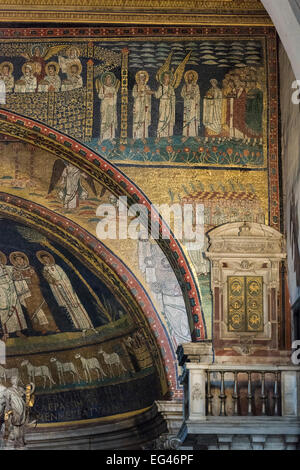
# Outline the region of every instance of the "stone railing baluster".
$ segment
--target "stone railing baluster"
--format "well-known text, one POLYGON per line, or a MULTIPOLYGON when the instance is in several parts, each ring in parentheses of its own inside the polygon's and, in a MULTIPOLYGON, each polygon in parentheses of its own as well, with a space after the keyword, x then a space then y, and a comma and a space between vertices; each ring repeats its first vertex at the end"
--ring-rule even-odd
POLYGON ((265 416, 266 414, 266 404, 267 396, 265 392, 265 372, 261 372, 261 393, 260 397, 262 402, 262 407, 261 412, 262 416, 265 416))
POLYGON ((300 368, 291 365, 253 364, 238 364, 213 362, 213 357, 210 346, 206 344, 187 343, 181 346, 178 352, 179 362, 183 370, 180 382, 184 385, 185 405, 185 412, 184 416, 186 421, 216 420, 218 414, 223 419, 228 415, 238 418, 241 414, 240 403, 242 387, 246 386, 247 411, 245 410, 250 422, 252 416, 260 414, 262 418, 268 420, 279 416, 296 418, 300 417, 300 368), (219 412, 214 412, 215 398, 220 402, 219 412), (255 405, 258 399, 261 411, 257 413, 255 405), (226 382, 231 384, 231 391, 226 392, 226 382), (218 387, 215 391, 215 382, 220 380, 218 387), (269 395, 270 391, 272 396, 269 407, 269 395), (227 408, 229 404, 231 408, 230 413, 227 408))
POLYGON ((279 414, 279 401, 280 397, 279 390, 279 379, 280 373, 276 371, 275 373, 274 392, 274 416, 278 416, 279 414))
POLYGON ((219 397, 221 401, 220 406, 220 416, 225 416, 226 414, 226 406, 225 408, 226 402, 225 385, 225 381, 224 379, 225 373, 224 371, 220 371, 221 377, 221 386, 220 393, 219 397))
POLYGON ((233 393, 232 397, 234 402, 233 413, 234 416, 238 416, 238 397, 239 399, 238 390, 238 371, 235 371, 234 374, 234 386, 233 393))
POLYGON ((251 372, 249 371, 247 371, 248 377, 248 391, 247 395, 248 403, 248 416, 252 415, 252 397, 253 399, 252 393, 252 389, 251 372))
POLYGON ((213 396, 211 392, 211 373, 208 369, 207 374, 207 414, 208 416, 212 416, 212 402, 213 396))

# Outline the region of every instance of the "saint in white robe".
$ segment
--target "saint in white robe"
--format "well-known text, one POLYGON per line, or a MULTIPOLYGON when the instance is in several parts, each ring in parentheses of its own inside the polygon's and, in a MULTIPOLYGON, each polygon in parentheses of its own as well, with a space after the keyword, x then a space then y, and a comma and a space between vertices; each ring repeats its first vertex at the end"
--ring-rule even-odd
POLYGON ((215 136, 221 134, 222 130, 222 91, 218 88, 211 88, 204 99, 203 110, 203 123, 206 129, 206 134, 215 136))
POLYGON ((175 123, 175 106, 176 100, 174 88, 170 85, 160 85, 154 96, 160 100, 159 113, 159 118, 157 132, 157 137, 160 138, 165 137, 169 137, 173 136, 174 127, 175 123))
POLYGON ((57 327, 53 318, 53 317, 40 288, 40 282, 39 277, 34 269, 29 264, 22 267, 15 264, 12 274, 15 286, 20 302, 26 309, 33 328, 36 331, 42 332, 51 331, 57 331, 57 327))
POLYGON ((93 326, 89 317, 79 298, 74 290, 70 281, 67 275, 61 267, 56 264, 51 265, 46 265, 43 270, 44 277, 48 281, 53 294, 59 306, 66 309, 75 328, 81 330, 93 329, 93 326))
POLYGON ((99 141, 100 143, 105 140, 112 140, 115 138, 117 126, 117 90, 116 86, 101 85, 99 91, 98 96, 101 101, 100 112, 101 120, 100 133, 100 137, 99 141))
POLYGON ((198 132, 200 123, 200 90, 198 85, 193 83, 188 83, 183 86, 181 93, 181 95, 184 100, 184 111, 183 132, 183 136, 190 137, 194 137, 198 136, 198 132))
POLYGON ((12 333, 19 332, 26 329, 27 326, 22 309, 17 293, 12 277, 12 266, 5 266, 0 264, 0 320, 1 324, 4 334, 8 335, 12 333))
POLYGON ((16 82, 15 87, 15 92, 24 93, 32 93, 36 91, 37 87, 37 79, 32 73, 30 74, 24 74, 19 81, 16 82))
POLYGON ((144 139, 149 137, 148 129, 151 123, 151 95, 147 93, 151 90, 148 85, 140 83, 134 85, 132 94, 134 99, 133 118, 133 139, 144 139))
POLYGON ((61 85, 61 80, 59 76, 57 75, 47 75, 39 85, 38 87, 38 91, 41 92, 46 92, 53 91, 57 92, 60 91, 61 85))
POLYGON ((11 74, 9 75, 3 75, 3 78, 2 78, 5 84, 6 92, 6 93, 10 93, 13 92, 14 86, 14 78, 11 74))
POLYGON ((4 80, 0 79, 0 104, 5 104, 6 102, 6 86, 4 80))

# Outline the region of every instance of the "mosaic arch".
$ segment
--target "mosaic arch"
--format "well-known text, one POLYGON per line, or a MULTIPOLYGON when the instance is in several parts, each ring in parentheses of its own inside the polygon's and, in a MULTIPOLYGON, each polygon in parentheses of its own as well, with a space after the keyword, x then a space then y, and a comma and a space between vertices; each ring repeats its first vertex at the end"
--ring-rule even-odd
MULTIPOLYGON (((22 304, 19 308, 15 323, 11 319, 3 328, 6 335, 7 354, 6 373, 15 368, 25 381, 34 368, 45 365, 48 372, 44 382, 37 378, 37 410, 40 423, 57 422, 96 418, 134 411, 150 405, 155 400, 167 394, 175 398, 182 395, 178 388, 174 357, 169 346, 169 339, 147 295, 125 265, 101 243, 76 224, 36 204, 1 192, 0 197, 0 225, 5 225, 0 247, 2 268, 12 271, 22 304), (60 298, 50 281, 45 255, 52 260, 50 264, 63 272, 67 286, 66 295, 75 296, 81 308, 81 313, 75 309, 69 310, 69 303, 60 298), (119 370, 108 370, 106 359, 110 354, 116 354, 119 359, 119 370), (91 374, 86 374, 82 360, 92 357, 96 365, 91 374), (59 374, 56 363, 72 364, 72 374, 59 374), (21 291, 24 276, 31 277, 30 287, 32 296, 21 291), (86 409, 86 393, 94 406, 86 409), (114 407, 109 404, 111 400, 118 404, 114 407), (119 392, 129 399, 120 398, 119 392), (100 396, 101 408, 97 403, 100 396)), ((4 368, 0 366, 2 379, 6 379, 4 368)))
MULTIPOLYGON (((127 196, 128 205, 143 203, 150 211, 151 203, 142 191, 120 170, 97 153, 92 151, 72 138, 38 122, 5 110, 0 110, 0 133, 31 144, 49 152, 59 158, 67 161, 76 166, 89 175, 116 196, 127 196)), ((205 339, 206 335, 206 328, 202 313, 201 303, 197 285, 192 272, 182 248, 174 238, 169 228, 159 216, 158 220, 160 233, 171 233, 170 240, 164 240, 160 238, 157 242, 161 249, 168 259, 181 287, 193 337, 197 341, 205 339)))
MULTIPOLYGON (((84 229, 72 221, 40 205, 22 198, 0 192, 0 217, 11 219, 34 229, 63 246, 86 265, 90 271, 104 282, 117 298, 122 298, 125 305, 137 324, 141 326, 145 331, 151 330, 150 341, 155 356, 157 360, 159 375, 164 393, 169 393, 173 396, 181 396, 182 391, 179 384, 174 353, 170 345, 170 340, 166 328, 154 307, 152 302, 147 293, 132 273, 116 255, 109 250, 106 246, 84 229), (166 372, 167 379, 163 378, 166 372)), ((40 250, 49 248, 53 250, 51 243, 42 237, 37 237, 42 239, 40 250)), ((31 238, 36 238, 34 232, 31 238)))
MULTIPOLYGON (((0 121, 5 133, 42 148, 82 169, 116 195, 128 195, 130 205, 136 202, 160 204, 202 204, 204 208, 204 227, 206 235, 214 227, 230 222, 245 222, 264 223, 278 230, 282 228, 279 163, 277 38, 275 29, 267 24, 249 26, 214 25, 206 26, 118 26, 81 28, 0 28, 0 66, 6 85, 6 104, 0 121), (23 114, 13 121, 10 112, 23 114)), ((186 241, 167 243, 161 240, 155 247, 160 246, 181 286, 165 282, 160 255, 146 245, 133 248, 123 244, 117 249, 112 248, 131 268, 146 289, 161 313, 168 308, 169 315, 187 311, 194 340, 212 338, 212 299, 210 285, 210 265, 205 255, 208 241, 206 236, 204 250, 193 251, 186 241), (128 263, 128 254, 134 252, 132 259, 128 263)), ((86 210, 83 201, 79 212, 86 210)))

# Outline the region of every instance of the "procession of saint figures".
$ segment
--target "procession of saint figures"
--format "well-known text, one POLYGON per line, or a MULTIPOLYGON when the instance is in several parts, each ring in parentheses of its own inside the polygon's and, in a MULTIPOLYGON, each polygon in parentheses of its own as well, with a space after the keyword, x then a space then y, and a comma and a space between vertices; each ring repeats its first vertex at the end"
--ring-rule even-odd
MULTIPOLYGON (((199 140, 201 120, 204 126, 204 138, 221 141, 236 139, 246 143, 261 144, 263 135, 262 121, 263 113, 263 85, 260 70, 257 66, 246 65, 242 68, 235 67, 226 73, 221 82, 212 76, 207 79, 210 89, 202 94, 199 84, 199 72, 192 69, 186 70, 192 51, 188 52, 175 70, 171 67, 173 50, 156 72, 155 77, 158 86, 152 90, 149 85, 150 73, 146 70, 140 70, 135 73, 135 82, 129 98, 133 100, 132 117, 132 141, 140 139, 145 143, 149 135, 149 127, 156 121, 156 141, 165 138, 169 140, 174 136, 174 128, 178 113, 177 101, 182 99, 183 105, 182 128, 180 134, 184 143, 190 136, 199 140), (153 116, 152 109, 153 99, 159 103, 158 116, 153 116), (175 90, 181 86, 181 91, 177 95, 175 90)), ((41 93, 50 92, 59 93, 83 88, 82 65, 80 58, 80 51, 77 47, 60 45, 46 49, 37 45, 27 54, 22 54, 26 61, 22 66, 20 79, 14 80, 14 64, 6 60, 0 64, 0 104, 5 104, 5 94, 10 93, 41 93), (49 60, 57 55, 59 61, 49 60)), ((105 71, 95 81, 95 86, 100 105, 99 144, 108 141, 114 143, 118 132, 118 98, 120 94, 120 81, 112 71, 105 71)))
MULTIPOLYGON (((0 323, 3 334, 2 340, 6 342, 11 335, 15 335, 20 338, 24 337, 24 332, 29 327, 22 307, 26 308, 27 317, 29 318, 31 327, 36 333, 44 335, 51 333, 60 333, 59 329, 41 290, 39 277, 35 270, 30 264, 27 255, 21 252, 12 252, 9 256, 10 265, 7 264, 7 256, 0 251, 0 323)), ((49 286, 58 305, 66 314, 74 329, 83 332, 94 329, 92 322, 82 303, 77 295, 67 274, 55 261, 52 255, 42 250, 35 253, 38 259, 43 266, 43 275, 49 286)))
MULTIPOLYGON (((234 138, 245 143, 262 143, 262 135, 263 93, 255 67, 236 69, 227 73, 221 85, 213 77, 209 82, 211 86, 203 97, 203 123, 205 130, 205 138, 215 140, 223 141, 234 138)), ((169 70, 171 57, 157 73, 156 78, 159 83, 157 90, 151 90, 148 84, 149 80, 149 73, 145 70, 138 71, 135 76, 135 84, 132 91, 133 103, 132 120, 133 124, 132 133, 133 140, 141 139, 144 143, 149 136, 149 128, 153 119, 152 112, 152 97, 159 101, 158 121, 156 133, 156 141, 165 138, 169 140, 174 136, 174 128, 176 120, 176 104, 177 99, 175 91, 181 83, 185 65, 185 60, 181 63, 175 72, 169 70)), ((117 96, 119 91, 120 83, 112 72, 107 72, 97 83, 98 96, 101 102, 100 109, 101 123, 99 143, 109 140, 115 143, 118 123, 117 114, 117 96)), ((184 75, 184 82, 180 95, 183 101, 183 119, 182 138, 183 142, 190 137, 200 138, 201 91, 198 82, 198 73, 194 70, 187 70, 184 75)))
POLYGON ((0 64, 0 77, 5 86, 6 93, 13 93, 55 92, 73 90, 83 87, 82 70, 82 65, 79 58, 80 52, 78 48, 72 46, 66 49, 66 45, 53 46, 45 51, 44 46, 36 45, 27 53, 20 54, 27 60, 21 67, 21 76, 15 81, 14 68, 13 62, 5 61, 0 64), (58 56, 58 62, 48 60, 57 54, 58 56), (60 70, 66 77, 62 80, 59 75, 60 70), (65 48, 65 56, 59 54, 65 48))

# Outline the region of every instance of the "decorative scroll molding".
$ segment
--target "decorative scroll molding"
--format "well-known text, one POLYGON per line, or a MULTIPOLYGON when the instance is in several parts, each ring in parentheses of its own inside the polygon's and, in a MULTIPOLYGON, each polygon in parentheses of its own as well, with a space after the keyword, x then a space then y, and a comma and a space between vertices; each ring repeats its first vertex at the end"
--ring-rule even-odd
POLYGON ((90 23, 99 24, 103 23, 116 24, 145 24, 188 25, 214 25, 268 26, 273 26, 271 19, 267 16, 244 16, 236 14, 224 15, 219 17, 215 15, 191 14, 143 14, 133 13, 129 14, 93 13, 46 12, 41 11, 37 12, 24 11, 20 12, 16 11, 12 12, 0 9, 1 15, 0 22, 32 22, 41 23, 39 22, 60 23, 90 23))
POLYGON ((175 436, 171 436, 167 434, 162 434, 162 435, 150 443, 145 446, 143 446, 143 450, 151 451, 152 450, 156 451, 161 450, 176 450, 180 447, 181 441, 175 436))

